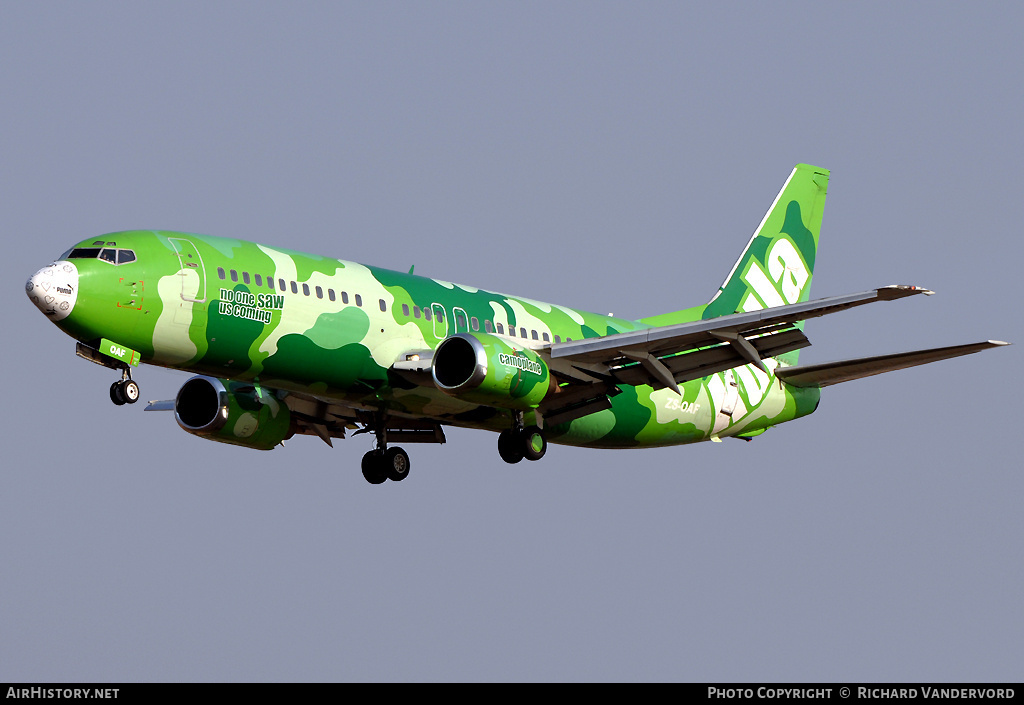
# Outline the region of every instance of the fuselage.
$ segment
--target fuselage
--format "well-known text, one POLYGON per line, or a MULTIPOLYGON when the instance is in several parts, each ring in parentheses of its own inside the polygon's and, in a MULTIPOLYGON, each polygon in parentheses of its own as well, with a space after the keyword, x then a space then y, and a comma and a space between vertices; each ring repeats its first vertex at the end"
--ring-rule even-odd
MULTIPOLYGON (((265 387, 363 408, 387 408, 390 413, 434 419, 446 424, 496 430, 509 428, 509 411, 458 399, 432 386, 410 384, 396 375, 391 366, 418 351, 431 352, 448 336, 462 332, 488 333, 520 349, 540 350, 554 343, 604 336, 651 327, 651 323, 607 316, 395 271, 237 240, 163 231, 129 231, 82 241, 28 281, 28 296, 62 330, 85 345, 97 347, 102 338, 138 352, 143 362, 233 380, 252 381, 265 387)), ((736 435, 752 436, 775 424, 810 413, 817 406, 819 390, 789 388, 773 376, 778 360, 766 359, 767 373, 750 364, 687 382, 679 391, 627 385, 606 409, 545 430, 550 442, 597 447, 626 447, 672 445, 736 435)), ((657 321, 685 322, 690 313, 682 311, 657 321)))

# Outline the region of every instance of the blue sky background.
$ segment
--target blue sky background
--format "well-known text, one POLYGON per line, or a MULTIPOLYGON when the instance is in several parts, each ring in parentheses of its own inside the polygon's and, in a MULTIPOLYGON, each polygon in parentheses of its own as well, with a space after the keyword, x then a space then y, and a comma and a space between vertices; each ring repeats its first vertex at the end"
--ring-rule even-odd
MULTIPOLYGON (((0 495, 0 681, 398 680, 1019 681, 1024 654, 1024 526, 1019 448, 1022 108, 1019 3, 853 3, 135 3, 2 3, 0 7, 0 207, 8 301, 2 362, 8 373, 0 495), (508 466, 498 459, 494 434, 451 429, 446 446, 411 446, 412 474, 403 484, 367 485, 357 467, 370 442, 361 436, 330 447, 304 436, 269 454, 216 444, 184 434, 169 415, 109 404, 111 372, 74 357, 74 343, 48 323, 20 292, 26 278, 81 238, 124 229, 163 228, 242 238, 398 269, 601 312, 638 317, 696 305, 711 297, 797 161, 832 169, 813 297, 902 283, 932 287, 939 295, 867 307, 809 323, 805 363, 996 338, 1018 346, 828 388, 816 414, 747 442, 621 452, 552 447, 542 462, 508 466)), ((188 375, 145 367, 137 372, 144 399, 170 399, 188 375)))

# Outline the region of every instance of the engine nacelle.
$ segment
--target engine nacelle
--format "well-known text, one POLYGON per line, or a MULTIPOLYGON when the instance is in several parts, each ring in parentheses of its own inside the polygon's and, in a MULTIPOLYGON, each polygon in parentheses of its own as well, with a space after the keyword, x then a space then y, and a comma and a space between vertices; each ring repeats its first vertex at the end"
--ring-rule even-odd
POLYGON ((271 396, 263 403, 251 385, 204 376, 196 376, 187 381, 178 392, 174 406, 175 417, 180 427, 188 432, 211 440, 264 450, 271 450, 291 435, 291 421, 288 407, 271 396))
POLYGON ((549 390, 550 374, 546 363, 531 349, 511 345, 510 341, 485 333, 458 333, 443 340, 434 351, 432 366, 432 376, 437 387, 451 396, 477 403, 525 411, 536 408, 549 390))

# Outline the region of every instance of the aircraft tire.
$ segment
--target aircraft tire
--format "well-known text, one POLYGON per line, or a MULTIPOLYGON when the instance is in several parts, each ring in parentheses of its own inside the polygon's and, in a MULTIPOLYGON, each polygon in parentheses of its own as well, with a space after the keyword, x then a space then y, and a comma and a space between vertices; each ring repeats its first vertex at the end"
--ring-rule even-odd
POLYGON ((382 458, 382 463, 388 479, 396 482, 405 479, 408 475, 410 467, 409 455, 401 447, 393 447, 385 451, 382 458))
POLYGON ((513 430, 507 430, 500 433, 498 439, 498 449, 499 455, 506 463, 513 464, 520 462, 525 457, 523 452, 524 444, 513 430))
POLYGON ((125 404, 127 400, 125 398, 121 386, 121 382, 117 381, 112 384, 110 388, 110 399, 114 404, 119 406, 125 404))
POLYGON ((522 430, 519 435, 523 456, 530 461, 540 460, 545 455, 547 447, 547 442, 540 428, 536 426, 528 426, 522 430))
POLYGON ((388 479, 386 467, 384 463, 382 454, 376 451, 370 451, 363 456, 361 464, 362 473, 367 482, 371 484, 381 484, 388 479))
POLYGON ((132 380, 128 379, 121 382, 121 395, 127 403, 132 404, 136 403, 139 399, 141 394, 138 384, 132 380))

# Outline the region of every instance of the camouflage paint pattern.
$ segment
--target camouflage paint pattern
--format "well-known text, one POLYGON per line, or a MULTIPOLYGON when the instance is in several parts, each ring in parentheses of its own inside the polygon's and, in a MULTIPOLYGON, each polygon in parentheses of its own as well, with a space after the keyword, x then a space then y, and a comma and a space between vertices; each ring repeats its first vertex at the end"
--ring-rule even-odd
MULTIPOLYGON (((409 385, 388 368, 412 351, 432 351, 448 336, 465 332, 489 343, 494 370, 522 376, 523 366, 503 364, 501 354, 530 357, 553 342, 578 340, 808 300, 829 171, 799 164, 715 297, 705 305, 635 321, 598 314, 395 271, 232 239, 164 231, 127 231, 84 240, 29 280, 27 295, 64 333, 94 348, 104 339, 137 353, 142 362, 373 409, 425 417, 448 424, 500 431, 509 428, 512 411, 479 395, 452 396, 431 385, 409 385)), ((758 434, 771 426, 811 413, 817 406, 820 390, 791 388, 773 376, 778 366, 795 364, 796 352, 765 361, 767 373, 750 364, 681 385, 682 396, 668 389, 623 385, 611 408, 544 430, 550 443, 607 448, 660 446, 758 434)), ((521 394, 519 408, 535 409, 548 382, 546 374, 521 394)))

